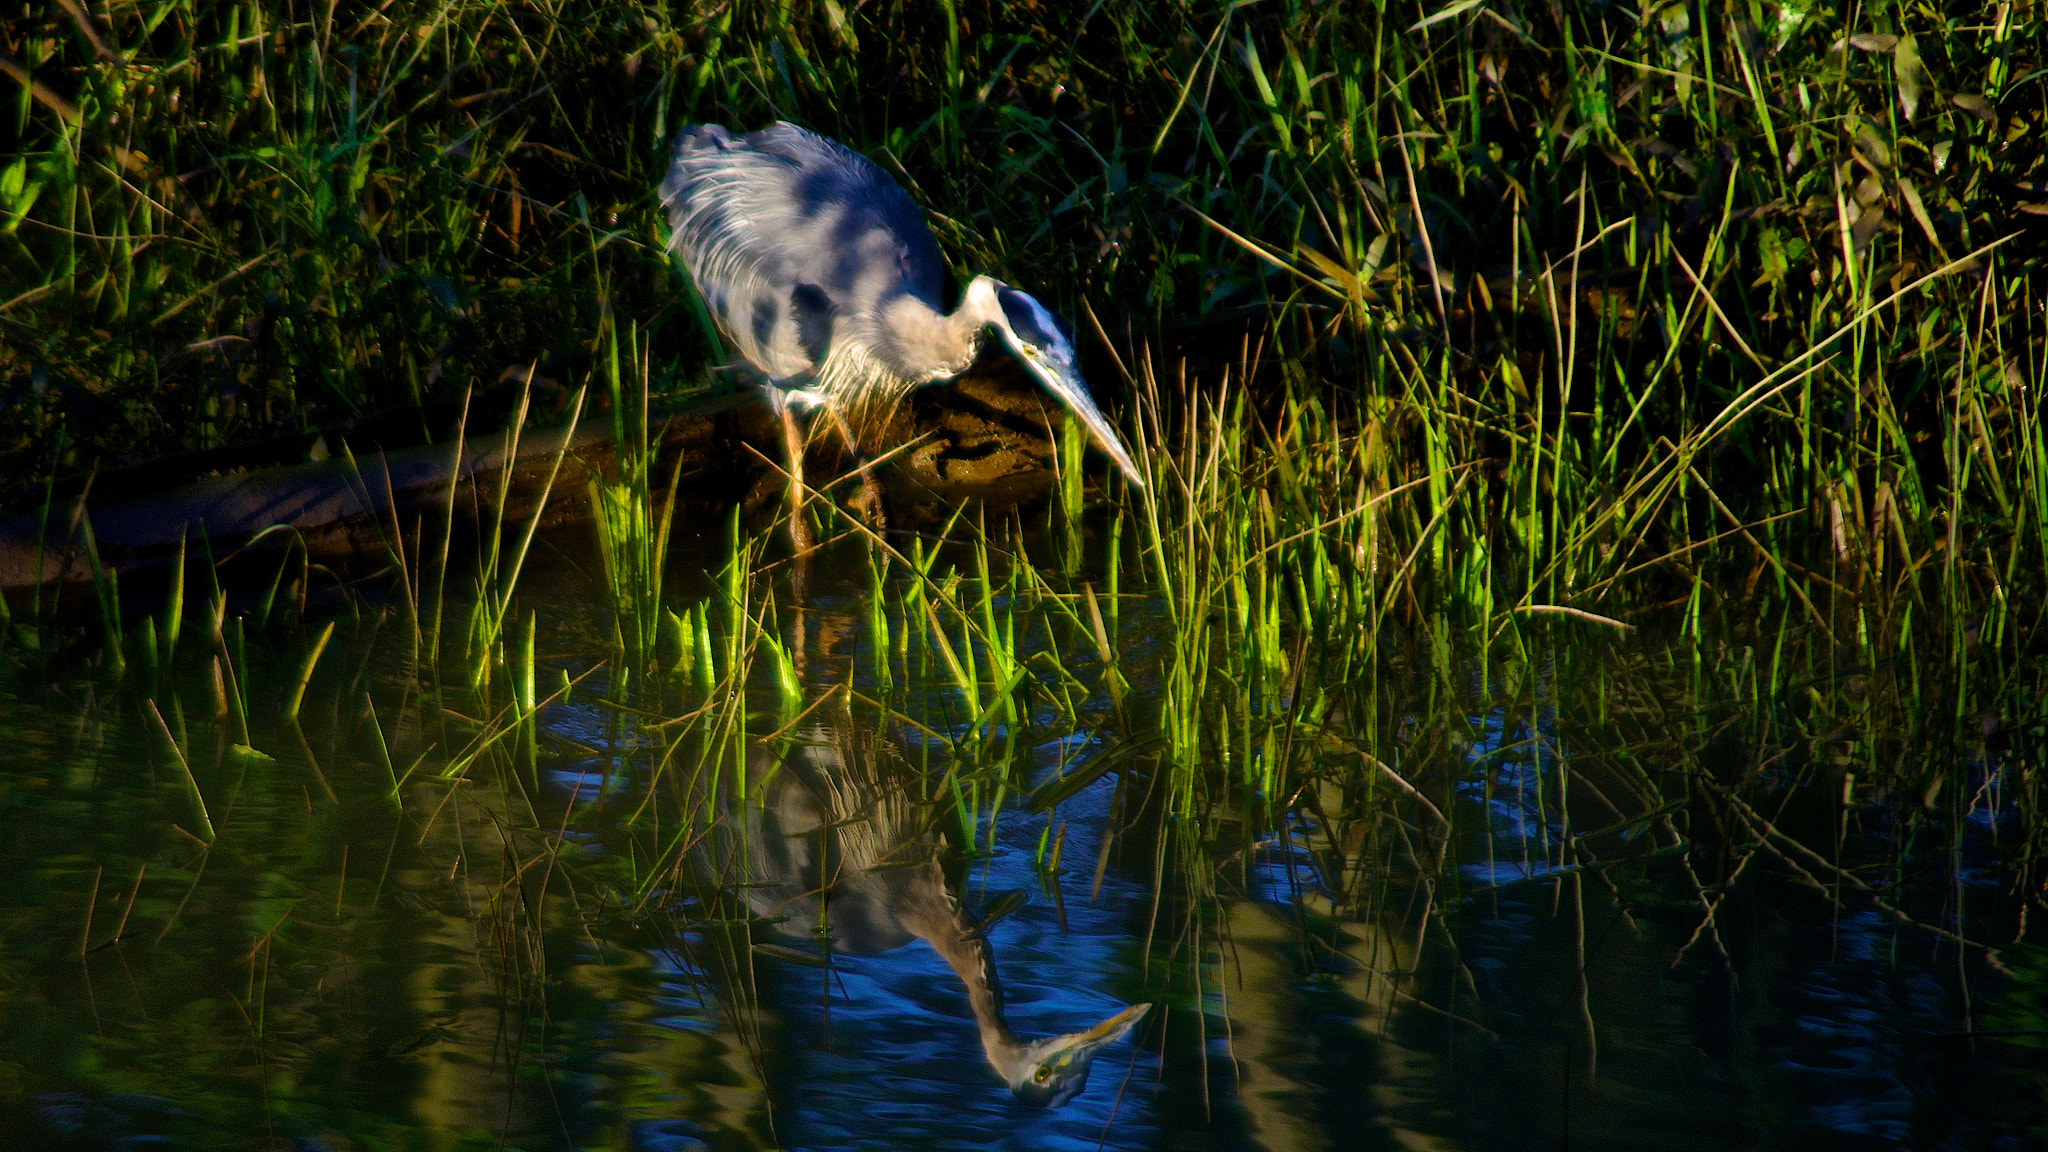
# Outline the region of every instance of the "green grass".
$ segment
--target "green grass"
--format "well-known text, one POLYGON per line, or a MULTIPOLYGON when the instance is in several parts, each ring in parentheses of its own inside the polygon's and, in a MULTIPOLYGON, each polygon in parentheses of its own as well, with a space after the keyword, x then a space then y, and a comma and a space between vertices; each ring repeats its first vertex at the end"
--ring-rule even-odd
MULTIPOLYGON (((648 397, 710 386, 708 334, 665 258, 654 196, 667 136, 683 122, 797 120, 871 153, 928 204, 949 260, 1038 288, 1084 326, 1140 335, 1117 361, 1090 366, 1100 391, 1121 393, 1153 487, 1120 491, 1128 560, 1173 627, 1157 722, 1187 806, 1202 766, 1225 762, 1270 796, 1285 788, 1252 754, 1338 707, 1312 686, 1369 679, 1389 637, 1434 629, 1439 650, 1525 649, 1530 628, 1665 625, 1699 645, 1737 635, 1775 656, 1746 683, 1759 700, 1786 688, 1783 627, 1910 688, 1901 724, 1967 720, 1973 668, 2033 651, 2048 518, 2048 443, 2041 434, 2042 23, 2009 11, 1575 6, 1550 10, 1295 5, 978 8, 730 5, 696 17, 628 6, 545 11, 482 2, 284 17, 239 6, 22 10, 2 45, 15 86, 4 196, 0 456, 22 507, 47 506, 59 480, 151 456, 413 412, 422 438, 448 435, 436 416, 489 396, 514 424, 566 417, 588 392, 612 412, 623 467, 593 492, 623 659, 638 675, 660 664, 667 507, 648 441, 648 397), (1186 375, 1154 333, 1250 305, 1274 318, 1238 356, 1186 375)), ((996 617, 1021 586, 980 561, 975 608, 933 577, 921 543, 896 557, 918 571, 902 621, 872 628, 940 658, 972 729, 1012 712, 1016 624, 996 617)), ((488 533, 463 660, 483 690, 507 640, 527 533, 488 533)), ((113 664, 174 660, 176 616, 130 634, 112 572, 98 582, 102 642, 113 664)), ((446 563, 408 556, 396 524, 390 541, 430 663, 440 659, 446 563)), ((1082 506, 1071 436, 1061 454, 1062 582, 1076 574, 1082 506)), ((708 616, 681 611, 672 646, 696 658, 708 616)), ((731 649, 697 675, 717 682, 747 661, 731 649)), ((727 595, 757 635, 773 621, 727 595)))
MULTIPOLYGON (((1858 9, 1853 28, 1824 11, 1587 7, 1553 13, 1310 6, 974 9, 732 6, 678 24, 664 9, 539 10, 475 2, 279 20, 256 8, 118 7, 80 22, 62 9, 22 13, 1 49, 19 72, 5 173, 6 341, 0 455, 25 507, 41 478, 395 412, 416 412, 422 438, 472 392, 515 414, 530 371, 535 412, 564 416, 579 385, 606 393, 625 329, 638 375, 656 392, 702 386, 711 349, 664 259, 653 197, 668 133, 686 121, 796 119, 872 153, 928 203, 950 260, 1040 288, 1067 314, 1146 331, 1252 303, 1292 309, 1268 349, 1315 384, 1300 396, 1365 458, 1375 492, 1426 472, 1444 519, 1415 566, 1470 601, 1607 603, 1632 567, 1774 514, 1806 513, 1729 539, 1772 555, 1773 592, 1822 561, 1789 553, 1825 533, 1850 585, 1925 604, 1922 576, 1965 579, 1961 564, 2037 572, 2048 463, 2035 421, 2040 367, 2037 182, 2044 130, 2038 21, 1966 10, 1858 9)), ((1248 397, 1265 430, 1290 428, 1266 372, 1248 397)), ((1824 623, 1884 637, 1888 618, 1824 623)))
MULTIPOLYGON (((0 492, 34 514, 78 477, 162 452, 188 451, 406 412, 421 436, 448 438, 444 413, 475 402, 529 436, 582 408, 608 410, 620 470, 590 492, 603 622, 565 656, 561 611, 525 586, 530 524, 493 523, 486 477, 473 495, 450 489, 448 523, 386 540, 399 591, 328 638, 302 611, 233 612, 194 549, 157 609, 99 580, 89 616, 19 597, 3 618, 9 667, 88 652, 111 698, 146 702, 168 790, 196 840, 234 845, 245 832, 220 799, 224 771, 259 772, 205 745, 271 744, 286 713, 360 712, 359 739, 322 756, 353 787, 428 824, 443 802, 496 819, 505 849, 494 901, 479 914, 507 980, 537 998, 546 932, 520 907, 529 875, 583 913, 658 906, 664 893, 719 885, 689 874, 690 852, 736 797, 751 743, 845 703, 876 726, 915 734, 922 795, 971 859, 1021 807, 1065 819, 1063 803, 1106 775, 1126 847, 1142 846, 1167 910, 1148 936, 1140 978, 1189 1007, 1220 972, 1196 959, 1267 845, 1307 847, 1325 870, 1318 916, 1452 932, 1500 897, 1466 867, 1510 850, 1584 927, 1612 906, 1683 922, 1684 953, 1731 964, 1718 911, 1763 872, 1875 911, 1919 948, 2032 938, 2004 905, 1944 905, 1919 880, 1993 828, 2001 892, 2039 891, 2047 826, 2038 757, 2047 731, 2039 607, 2048 591, 2043 225, 2048 24, 2033 7, 621 4, 552 12, 500 3, 399 5, 280 23, 251 7, 17 9, 0 49, 40 90, 17 86, 0 170, 0 492), (679 124, 793 119, 847 141, 914 190, 958 273, 987 270, 1042 293, 1082 330, 1136 335, 1087 366, 1112 401, 1147 487, 1079 483, 1076 437, 1062 440, 1057 505, 1043 514, 963 507, 939 532, 875 537, 841 516, 830 596, 798 596, 775 526, 738 514, 702 533, 720 542, 707 563, 671 559, 673 480, 657 474, 649 409, 661 397, 712 386, 713 348, 662 247, 654 200, 665 140, 679 124), (620 803, 590 813, 549 809, 542 764, 604 763, 620 803), (547 723, 571 697, 607 716, 606 746, 571 748, 547 723), (473 565, 451 552, 455 501, 474 495, 488 530, 473 565), (603 838, 598 863, 557 860, 569 826, 603 838), (1034 750, 1080 736, 1055 773, 1033 772, 1034 750), (1510 808, 1530 817, 1517 837, 1487 822, 1510 808), (405 653, 377 683, 372 654, 405 653)), ((666 912, 717 935, 722 994, 744 1005, 754 954, 708 898, 697 913, 666 912)), ((1035 850, 1041 873, 1074 881, 1100 864, 1062 854, 1049 823, 1035 850)))

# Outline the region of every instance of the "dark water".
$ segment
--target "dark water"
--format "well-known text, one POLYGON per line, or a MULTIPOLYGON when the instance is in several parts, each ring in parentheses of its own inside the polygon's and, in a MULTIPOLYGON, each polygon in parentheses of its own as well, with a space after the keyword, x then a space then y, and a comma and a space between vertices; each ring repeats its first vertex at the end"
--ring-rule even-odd
MULTIPOLYGON (((1557 870, 1555 840, 1611 821, 1557 811, 1561 719, 1472 696, 1456 705, 1473 724, 1451 813, 1461 831, 1438 875, 1419 872, 1396 827, 1339 845, 1304 806, 1277 831, 1225 820, 1197 834, 1142 802, 1140 773, 1108 773, 1042 815, 1026 810, 1022 791, 1103 751, 1099 733, 1032 728, 1011 761, 1017 786, 972 836, 929 741, 860 707, 828 708, 748 756, 750 801, 708 796, 679 762, 642 813, 659 745, 585 690, 546 710, 534 770, 441 779, 459 743, 412 686, 389 606, 349 612, 295 726, 277 714, 305 648, 297 631, 246 632, 238 659, 251 685, 251 753, 213 706, 204 652, 152 695, 184 749, 218 838, 202 851, 185 779, 148 711, 142 677, 8 658, 0 687, 0 1144, 12 1148, 1473 1148, 2048 1148, 2048 964, 2036 947, 1962 948, 1850 897, 1837 906, 1772 858, 1753 859, 1698 942, 1703 897, 1651 832, 1622 868, 1557 870), (1129 1034, 1100 1048, 1080 1094, 1053 1110, 1020 1103, 993 1071, 977 1028, 975 992, 945 953, 993 966, 1008 1027, 1024 1038, 1079 1032, 1138 1002, 1155 1006, 1129 1034), (718 831, 690 840, 660 812, 693 799, 723 814, 718 831), (367 723, 368 699, 405 787, 396 802, 367 723), (1040 843, 1061 836, 1061 870, 1040 871, 1040 843)), ((1992 807, 1953 846, 1931 845, 1904 892, 1974 940, 2011 940, 2016 925, 1992 807)), ((541 684, 595 666, 609 637, 597 596, 567 567, 539 574, 541 684)), ((827 585, 807 619, 805 676, 815 691, 857 669, 858 588, 827 585)), ((1893 834, 1873 816, 1847 837, 1848 856, 1893 834)), ((1706 873, 1739 836, 1689 857, 1706 873)))

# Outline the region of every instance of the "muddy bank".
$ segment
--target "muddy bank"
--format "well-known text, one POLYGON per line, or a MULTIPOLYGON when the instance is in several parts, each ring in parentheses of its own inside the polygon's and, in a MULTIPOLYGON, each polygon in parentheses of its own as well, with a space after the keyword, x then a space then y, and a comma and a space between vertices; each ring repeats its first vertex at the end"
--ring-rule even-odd
MULTIPOLYGON (((274 552, 301 542, 312 557, 327 564, 384 554, 394 530, 410 542, 448 515, 452 481, 458 532, 493 514, 498 493, 504 492, 507 523, 523 523, 544 491, 549 493, 542 528, 567 527, 589 519, 588 484, 613 474, 617 464, 610 414, 598 413, 575 426, 469 437, 458 456, 453 442, 382 452, 355 447, 353 460, 339 457, 242 471, 183 483, 126 484, 110 495, 81 484, 54 500, 46 528, 41 514, 0 516, 0 589, 92 579, 89 539, 104 567, 125 572, 168 563, 184 540, 206 539, 217 559, 243 548, 274 552)), ((990 360, 960 382, 919 390, 868 442, 870 455, 908 444, 882 468, 893 517, 902 524, 918 524, 966 499, 1007 507, 1035 502, 1051 491, 1053 438, 1063 416, 1011 362, 990 360)), ((780 432, 765 405, 749 392, 706 399, 655 418, 660 448, 656 477, 676 476, 678 527, 722 517, 736 501, 759 507, 780 496, 780 478, 766 461, 781 459, 780 432)), ((808 480, 821 485, 852 466, 836 437, 819 435, 807 457, 808 480)), ((849 481, 831 490, 849 497, 858 486, 849 481)))

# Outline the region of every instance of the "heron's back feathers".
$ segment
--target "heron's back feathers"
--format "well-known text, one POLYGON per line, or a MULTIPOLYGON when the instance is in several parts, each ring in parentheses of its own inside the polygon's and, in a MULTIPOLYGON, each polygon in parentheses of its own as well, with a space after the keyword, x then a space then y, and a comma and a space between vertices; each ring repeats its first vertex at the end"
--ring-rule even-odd
MULTIPOLYGON (((675 138, 673 162, 661 189, 671 228, 671 248, 681 257, 718 324, 747 359, 773 378, 813 375, 822 391, 844 391, 848 374, 892 377, 898 389, 921 382, 934 368, 928 351, 879 323, 887 313, 908 311, 938 317, 945 269, 921 211, 901 186, 868 159, 830 140, 784 123, 738 136, 715 124, 686 127, 675 138)), ((858 383, 871 387, 886 381, 863 379, 858 383)))
POLYGON ((983 274, 966 283, 958 309, 941 311, 945 266, 921 211, 905 190, 870 160, 830 140, 784 122, 743 136, 711 124, 680 130, 661 193, 671 226, 670 246, 682 260, 721 330, 778 389, 815 392, 856 440, 887 417, 910 388, 959 375, 973 364, 986 332, 994 330, 1046 389, 1074 414, 1136 485, 1144 481, 1113 427, 1101 413, 1080 374, 1071 332, 1038 301, 983 274))

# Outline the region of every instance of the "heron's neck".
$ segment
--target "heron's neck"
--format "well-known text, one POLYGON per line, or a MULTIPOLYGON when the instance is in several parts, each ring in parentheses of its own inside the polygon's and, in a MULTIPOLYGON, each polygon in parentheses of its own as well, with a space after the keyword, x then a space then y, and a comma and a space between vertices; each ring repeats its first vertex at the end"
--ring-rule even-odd
POLYGON ((914 380, 927 381, 949 378, 967 370, 974 362, 986 331, 998 306, 991 292, 971 290, 964 295, 959 307, 949 314, 940 312, 928 302, 907 294, 898 297, 883 309, 881 329, 904 374, 914 380))
POLYGON ((964 984, 987 1060, 1006 1083, 1013 1083, 1025 1044, 1010 1030, 1004 1018, 1000 986, 991 949, 972 921, 956 907, 946 893, 938 863, 932 862, 919 867, 930 870, 930 885, 919 884, 920 892, 898 916, 906 928, 929 942, 964 984))

